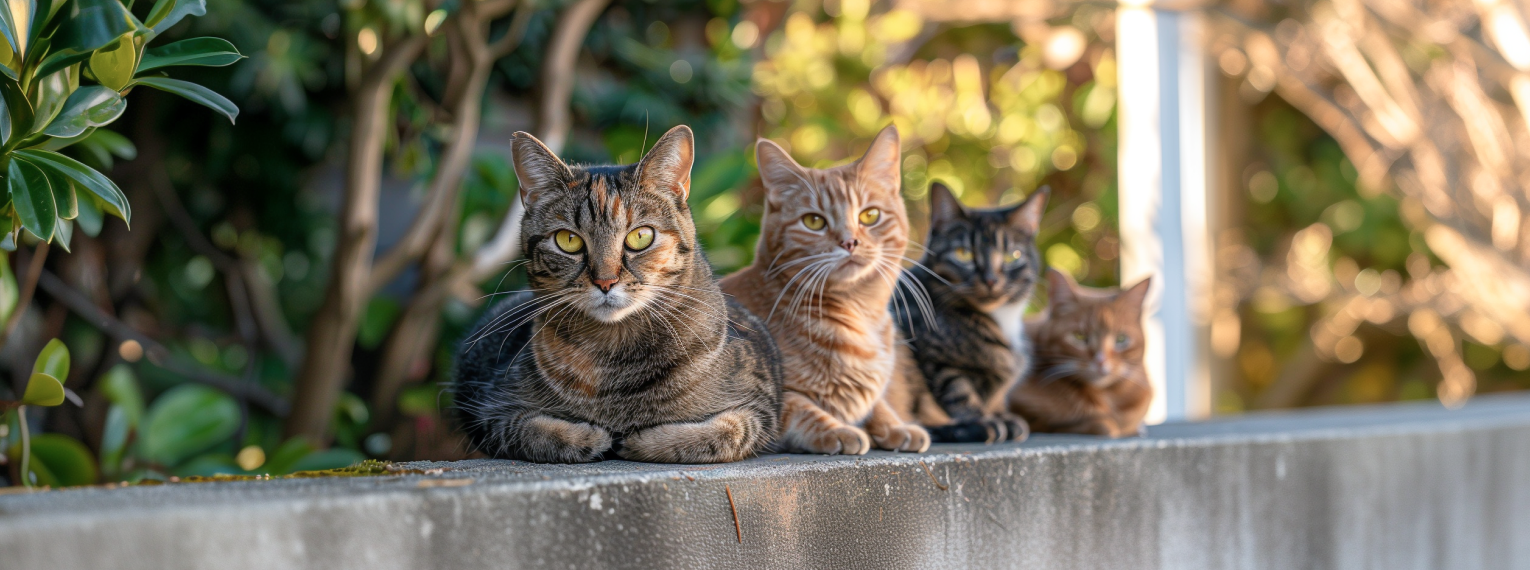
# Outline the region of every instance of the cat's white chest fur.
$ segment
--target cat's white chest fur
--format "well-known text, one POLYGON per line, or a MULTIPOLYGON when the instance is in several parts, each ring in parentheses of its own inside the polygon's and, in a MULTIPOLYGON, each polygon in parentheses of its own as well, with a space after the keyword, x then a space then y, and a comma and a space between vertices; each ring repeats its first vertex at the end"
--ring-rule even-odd
POLYGON ((998 324, 1013 353, 1016 355, 1017 361, 1022 361, 1024 357, 1025 340, 1023 319, 1025 310, 1028 304, 1028 299, 998 307, 989 314, 998 324))

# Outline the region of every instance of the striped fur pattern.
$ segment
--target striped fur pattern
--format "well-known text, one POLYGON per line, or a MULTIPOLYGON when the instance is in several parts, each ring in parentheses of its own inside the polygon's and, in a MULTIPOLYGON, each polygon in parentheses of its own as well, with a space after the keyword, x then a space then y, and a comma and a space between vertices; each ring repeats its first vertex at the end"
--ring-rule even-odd
POLYGON ((1081 287, 1068 276, 1055 270, 1048 271, 1049 306, 1046 315, 1027 326, 1036 360, 1033 374, 1009 392, 1009 409, 1027 419, 1035 431, 1086 434, 1116 437, 1139 435, 1153 395, 1144 364, 1144 337, 1141 323, 1143 302, 1151 283, 1146 279, 1127 289, 1097 289, 1081 287))
POLYGON ((931 186, 931 225, 921 266, 908 272, 928 291, 932 310, 921 311, 894 304, 900 326, 915 365, 904 370, 910 393, 908 413, 922 421, 937 442, 989 442, 1026 439, 1029 431, 1025 420, 1007 410, 1004 401, 1010 389, 1028 369, 1030 358, 1023 331, 1023 315, 1039 277, 1041 259, 1034 243, 1049 192, 1045 187, 1017 205, 982 210, 966 207, 941 183, 931 186))
POLYGON ((786 373, 782 417, 782 449, 792 452, 862 454, 874 447, 900 451, 924 451, 929 445, 928 433, 917 424, 905 423, 883 397, 894 374, 896 329, 888 309, 907 242, 908 224, 900 192, 900 154, 898 133, 890 125, 875 138, 865 156, 853 163, 827 170, 803 168, 769 140, 758 141, 757 157, 767 203, 754 264, 722 280, 723 289, 764 320, 782 352, 786 373))
POLYGON ((522 232, 530 290, 513 294, 493 307, 465 341, 456 366, 455 400, 473 445, 490 456, 545 462, 586 462, 614 456, 639 461, 694 463, 734 461, 765 451, 778 434, 782 380, 781 359, 764 325, 740 305, 725 300, 700 249, 686 201, 693 150, 691 130, 681 125, 667 133, 637 165, 569 168, 528 133, 517 133, 513 141, 514 160, 527 210, 522 232), (651 243, 634 249, 629 233, 650 227, 651 243), (567 252, 568 235, 569 231, 580 238, 582 248, 567 252))

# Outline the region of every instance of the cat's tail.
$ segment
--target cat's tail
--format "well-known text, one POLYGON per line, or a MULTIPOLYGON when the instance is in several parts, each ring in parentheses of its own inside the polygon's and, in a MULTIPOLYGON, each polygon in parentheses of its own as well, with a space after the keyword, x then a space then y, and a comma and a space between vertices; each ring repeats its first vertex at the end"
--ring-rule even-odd
POLYGON ((494 412, 504 397, 501 393, 510 364, 522 351, 529 340, 530 323, 523 317, 525 305, 533 299, 533 293, 523 291, 513 293, 491 306, 461 341, 454 367, 453 379, 450 386, 457 421, 476 449, 488 451, 489 428, 494 412))

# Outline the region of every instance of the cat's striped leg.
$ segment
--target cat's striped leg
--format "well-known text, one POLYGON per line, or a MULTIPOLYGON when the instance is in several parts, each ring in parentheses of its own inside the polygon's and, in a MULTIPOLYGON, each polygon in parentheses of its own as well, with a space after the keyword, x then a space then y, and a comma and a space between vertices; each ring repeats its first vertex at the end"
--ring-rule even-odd
POLYGON ((922 452, 927 450, 931 442, 929 433, 922 427, 914 423, 905 423, 884 399, 879 399, 874 405, 872 412, 865 423, 867 431, 878 448, 895 451, 922 452))
POLYGON ((627 435, 618 453, 622 458, 638 461, 673 463, 708 463, 738 461, 754 455, 774 439, 770 418, 760 416, 761 411, 747 408, 738 408, 722 412, 704 421, 662 424, 627 435))
POLYGON ((805 395, 787 389, 782 396, 782 428, 781 449, 788 452, 857 455, 864 454, 871 449, 871 440, 866 431, 841 421, 825 411, 805 395))

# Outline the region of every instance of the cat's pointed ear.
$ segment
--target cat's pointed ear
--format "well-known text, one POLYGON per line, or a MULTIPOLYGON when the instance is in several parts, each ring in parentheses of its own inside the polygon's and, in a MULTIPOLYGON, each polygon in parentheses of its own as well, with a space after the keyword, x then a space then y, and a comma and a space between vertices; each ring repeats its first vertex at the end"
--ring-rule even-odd
POLYGON ((862 158, 858 160, 857 171, 858 177, 865 186, 871 188, 878 188, 895 196, 899 194, 901 186, 901 141, 896 127, 890 124, 879 132, 862 158))
POLYGON ((783 193, 806 184, 807 178, 802 167, 778 144, 767 139, 759 138, 756 145, 756 159, 760 176, 769 198, 776 199, 783 193))
POLYGON ((694 134, 687 125, 680 125, 673 128, 660 138, 640 161, 638 168, 638 176, 640 187, 650 191, 664 195, 677 195, 682 203, 687 199, 691 183, 691 173, 694 157, 694 134))
POLYGON ((528 209, 549 192, 566 189, 574 177, 570 168, 539 140, 527 132, 522 131, 514 133, 511 142, 513 162, 520 189, 521 198, 528 209))
POLYGON ((1121 310, 1128 310, 1140 315, 1142 311, 1146 296, 1151 286, 1151 277, 1148 277, 1129 288, 1118 294, 1114 302, 1115 306, 1121 310))
POLYGON ((1008 213, 1007 218, 1010 226, 1032 235, 1038 233, 1047 202, 1051 191, 1050 186, 1043 186, 1008 213))
POLYGON ((1050 306, 1056 306, 1070 304, 1076 301, 1078 296, 1077 285, 1073 278, 1055 268, 1049 268, 1047 272, 1048 287, 1047 292, 1050 306))
POLYGON ((938 182, 933 182, 930 187, 931 213, 931 226, 935 227, 954 220, 965 218, 966 211, 964 207, 945 184, 938 182))

